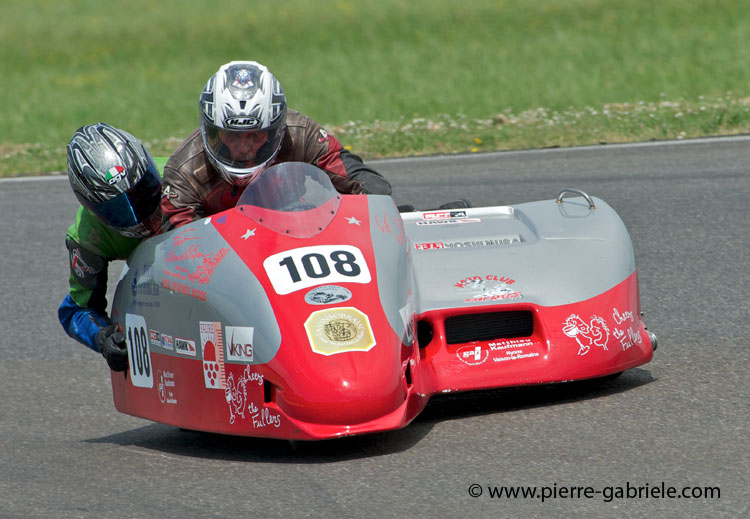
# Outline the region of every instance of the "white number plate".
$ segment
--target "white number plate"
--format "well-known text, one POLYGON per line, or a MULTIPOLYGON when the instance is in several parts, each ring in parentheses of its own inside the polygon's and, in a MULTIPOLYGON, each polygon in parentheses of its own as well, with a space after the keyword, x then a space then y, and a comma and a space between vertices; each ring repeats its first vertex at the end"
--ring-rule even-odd
POLYGON ((126 314, 126 328, 125 332, 128 352, 130 376, 132 384, 137 387, 153 388, 153 373, 150 350, 149 332, 144 317, 139 315, 131 314, 126 314))
POLYGON ((356 283, 367 283, 371 282, 371 276, 363 254, 357 247, 346 245, 330 245, 298 248, 273 255, 264 260, 264 268, 276 292, 281 295, 289 294, 298 290, 321 284, 328 284, 337 282, 356 283))

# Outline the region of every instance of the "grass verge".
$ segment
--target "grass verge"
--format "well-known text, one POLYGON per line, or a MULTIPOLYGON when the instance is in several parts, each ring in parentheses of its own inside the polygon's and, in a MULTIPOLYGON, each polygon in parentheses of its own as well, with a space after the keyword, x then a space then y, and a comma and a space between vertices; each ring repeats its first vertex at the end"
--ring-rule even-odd
POLYGON ((0 175, 36 174, 64 170, 64 147, 77 126, 102 120, 136 134, 158 155, 168 154, 197 124, 197 100, 204 82, 226 61, 251 58, 267 65, 283 84, 290 106, 318 120, 364 157, 375 157, 528 148, 742 133, 748 132, 747 97, 750 93, 750 7, 735 0, 567 0, 462 0, 381 0, 374 2, 359 0, 256 2, 225 0, 219 5, 198 0, 139 0, 100 2, 93 0, 5 0, 0 41, 0 175))
MULTIPOLYGON (((328 129, 340 139, 344 146, 367 159, 438 154, 473 153, 479 152, 677 139, 750 133, 750 97, 735 97, 728 95, 721 98, 654 102, 616 103, 595 107, 557 111, 542 108, 526 110, 516 113, 510 109, 481 118, 470 117, 465 114, 418 116, 390 121, 355 121, 328 125, 328 129)), ((0 147, 0 176, 4 177, 31 174, 58 174, 65 171, 65 146, 47 146, 40 144, 9 145, 4 143, 0 147)), ((162 139, 143 140, 154 156, 169 156, 184 136, 162 139)))

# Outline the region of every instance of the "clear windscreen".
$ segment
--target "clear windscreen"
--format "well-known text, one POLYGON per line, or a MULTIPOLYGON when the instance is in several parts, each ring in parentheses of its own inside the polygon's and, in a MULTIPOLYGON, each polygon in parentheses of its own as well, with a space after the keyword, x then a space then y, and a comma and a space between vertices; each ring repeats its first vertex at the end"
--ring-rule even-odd
POLYGON ((299 162, 286 162, 274 166, 264 171, 247 186, 236 205, 245 214, 271 230, 296 237, 306 237, 311 236, 324 229, 334 217, 340 203, 340 196, 333 186, 327 174, 313 165, 299 162))

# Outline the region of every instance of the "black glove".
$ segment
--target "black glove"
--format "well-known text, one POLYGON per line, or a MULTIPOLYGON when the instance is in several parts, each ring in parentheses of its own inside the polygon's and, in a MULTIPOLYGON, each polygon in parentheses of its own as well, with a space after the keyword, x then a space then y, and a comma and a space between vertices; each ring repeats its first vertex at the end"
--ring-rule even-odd
POLYGON ((125 342, 125 337, 123 333, 116 331, 118 325, 112 324, 107 327, 100 330, 97 335, 96 341, 102 354, 106 360, 111 370, 116 371, 123 371, 127 370, 128 364, 128 354, 125 342))
POLYGON ((444 203, 439 206, 437 210, 457 209, 466 208, 471 208, 472 206, 470 202, 466 199, 460 199, 444 203))

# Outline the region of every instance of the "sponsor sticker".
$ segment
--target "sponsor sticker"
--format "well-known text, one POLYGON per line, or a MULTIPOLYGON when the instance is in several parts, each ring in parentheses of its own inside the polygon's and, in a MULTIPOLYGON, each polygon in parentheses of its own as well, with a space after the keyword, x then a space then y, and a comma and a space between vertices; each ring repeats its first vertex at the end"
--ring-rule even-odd
POLYGON ((461 241, 433 242, 415 243, 415 249, 420 251, 425 250, 450 249, 473 248, 502 246, 521 243, 521 237, 518 235, 504 237, 461 241))
POLYGON ((175 352, 179 354, 193 357, 197 357, 197 350, 195 341, 186 339, 174 337, 174 348, 175 352))
POLYGON ((313 352, 325 355, 330 355, 347 352, 361 351, 365 352, 370 350, 376 343, 367 315, 352 307, 337 307, 313 312, 305 322, 305 327, 313 352))
POLYGON ((164 404, 177 404, 177 400, 174 393, 175 385, 175 376, 173 372, 169 371, 158 371, 157 381, 158 379, 157 389, 161 403, 164 404))
POLYGON ((250 129, 257 128, 261 125, 261 121, 258 117, 250 116, 248 117, 234 117, 226 118, 224 122, 227 128, 242 129, 250 129))
POLYGON ((572 314, 563 322, 562 331, 566 336, 575 339, 578 346, 577 356, 585 356, 592 350, 608 351, 610 336, 614 337, 615 344, 620 343, 623 352, 636 345, 643 344, 643 339, 636 325, 634 329, 635 321, 633 312, 628 310, 622 311, 615 307, 612 311, 612 317, 611 321, 604 317, 597 315, 583 317, 577 314, 572 314))
POLYGON ((528 338, 518 338, 514 339, 503 339, 487 343, 491 353, 492 362, 497 363, 520 361, 527 359, 532 360, 540 357, 543 353, 543 349, 541 345, 528 338))
POLYGON ((251 400, 252 386, 263 386, 264 378, 262 374, 250 371, 250 366, 246 366, 244 372, 235 378, 235 373, 229 373, 226 382, 225 397, 229 410, 229 421, 231 425, 240 420, 246 420, 256 429, 271 426, 277 429, 281 424, 281 415, 266 407, 259 407, 251 400))
POLYGON ((201 348, 205 387, 209 389, 226 389, 225 381, 224 352, 223 341, 221 331, 221 323, 217 322, 213 322, 199 321, 201 348))
POLYGON ((141 272, 139 276, 139 267, 135 266, 133 278, 131 285, 131 291, 134 298, 141 296, 160 296, 160 287, 158 283, 154 281, 153 274, 153 265, 149 264, 145 264, 140 267, 141 272))
POLYGON ((468 365, 477 365, 482 364, 489 358, 489 349, 485 348, 480 345, 473 345, 459 348, 456 353, 459 360, 468 365))
POLYGON ((158 347, 162 347, 161 337, 161 333, 155 330, 151 329, 150 331, 149 329, 149 336, 151 345, 154 346, 158 347))
MULTIPOLYGON (((169 268, 164 268, 160 287, 175 293, 182 294, 205 302, 208 294, 200 286, 209 284, 216 269, 222 262, 230 250, 229 248, 222 248, 216 252, 204 253, 201 249, 201 237, 193 235, 195 228, 188 228, 182 230, 172 238, 172 247, 163 259, 169 268)), ((158 286, 149 290, 159 290, 158 286)), ((169 247, 166 243, 159 245, 169 247)))
POLYGON ((443 210, 439 211, 431 211, 423 212, 421 217, 425 220, 441 220, 455 218, 465 218, 467 214, 466 210, 443 210))
POLYGON ((324 305, 337 303, 347 301, 352 298, 352 294, 347 288, 337 285, 323 285, 310 290, 305 296, 305 302, 312 305, 324 305))
POLYGON ((443 219, 431 220, 417 221, 415 225, 419 226, 444 225, 466 224, 469 223, 476 223, 481 222, 481 218, 453 218, 449 219, 443 219))
POLYGON ((174 341, 173 336, 169 335, 161 334, 160 341, 161 339, 161 347, 165 349, 172 350, 174 349, 174 341))
POLYGON ((446 245, 442 242, 425 242, 421 243, 415 243, 415 250, 431 250, 444 249, 446 245))
POLYGON ((253 343, 254 327, 247 327, 225 326, 225 337, 227 338, 226 353, 226 362, 242 364, 249 364, 253 362, 254 355, 253 348, 253 343))
POLYGON ((493 274, 481 275, 470 276, 459 281, 453 285, 461 292, 469 296, 463 302, 481 302, 522 299, 523 295, 522 292, 512 285, 517 281, 509 277, 493 274))
POLYGON ((607 344, 610 336, 610 332, 605 319, 599 316, 595 315, 585 319, 576 314, 571 314, 563 323, 562 331, 567 336, 575 339, 579 347, 577 355, 582 356, 588 354, 593 345, 605 351, 608 351, 607 344))

